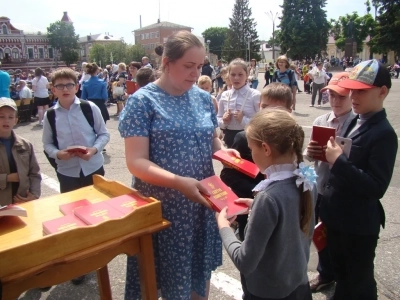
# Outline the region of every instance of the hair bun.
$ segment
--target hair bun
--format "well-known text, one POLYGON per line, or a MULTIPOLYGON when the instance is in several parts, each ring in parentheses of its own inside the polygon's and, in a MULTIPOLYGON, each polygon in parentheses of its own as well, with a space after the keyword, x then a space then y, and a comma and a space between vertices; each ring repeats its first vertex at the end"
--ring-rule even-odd
POLYGON ((158 45, 157 47, 156 45, 155 52, 156 54, 160 56, 164 55, 163 54, 164 49, 163 45, 158 45))

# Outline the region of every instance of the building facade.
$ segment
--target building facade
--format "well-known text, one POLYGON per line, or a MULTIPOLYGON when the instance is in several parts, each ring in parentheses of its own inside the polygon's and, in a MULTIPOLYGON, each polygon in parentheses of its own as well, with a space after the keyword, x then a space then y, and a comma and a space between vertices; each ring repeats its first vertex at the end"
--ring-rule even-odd
POLYGON ((146 54, 150 59, 151 61, 156 63, 158 62, 158 58, 154 51, 155 48, 159 45, 163 45, 166 41, 169 36, 178 31, 185 30, 191 32, 192 28, 191 27, 164 21, 158 21, 157 23, 142 27, 133 31, 132 32, 135 38, 135 44, 141 44, 145 49, 146 54))
MULTIPOLYGON (((46 31, 29 32, 15 28, 7 17, 0 17, 0 54, 1 68, 11 72, 19 70, 21 71, 28 72, 40 67, 46 70, 53 68, 55 65, 56 54, 53 48, 49 44, 46 31)), ((65 11, 61 21, 68 22, 72 22, 68 16, 67 12, 65 11)))
MULTIPOLYGON (((88 35, 80 38, 78 42, 80 47, 79 56, 79 65, 83 62, 89 62, 90 60, 89 53, 90 55, 90 49, 91 49, 93 45, 98 44, 106 45, 108 43, 122 42, 123 41, 119 38, 113 36, 108 33, 103 33, 105 34, 100 34, 88 35)), ((105 62, 96 62, 100 67, 105 65, 107 63, 105 62)))

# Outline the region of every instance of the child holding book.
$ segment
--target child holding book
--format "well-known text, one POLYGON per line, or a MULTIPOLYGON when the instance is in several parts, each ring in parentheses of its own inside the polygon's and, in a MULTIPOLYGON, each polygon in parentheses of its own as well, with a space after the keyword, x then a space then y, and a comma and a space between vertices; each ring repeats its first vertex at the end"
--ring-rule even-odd
POLYGON ((295 300, 311 300, 312 296, 308 282, 307 267, 310 251, 310 243, 313 232, 313 201, 316 197, 315 180, 316 175, 312 168, 306 167, 303 163, 302 149, 304 140, 304 131, 286 111, 275 109, 267 109, 259 112, 251 119, 246 130, 247 141, 252 153, 253 160, 259 168, 268 177, 263 182, 263 186, 254 199, 240 199, 236 202, 244 203, 251 208, 248 224, 245 231, 245 238, 242 243, 237 239, 230 227, 230 222, 227 218, 227 209, 225 208, 216 216, 223 244, 230 257, 241 273, 243 289, 247 291, 244 296, 244 300, 271 300, 276 299, 295 300))
MULTIPOLYGON (((222 170, 220 176, 221 180, 232 189, 237 196, 241 198, 253 198, 253 190, 259 182, 264 179, 264 175, 260 174, 254 179, 242 173, 235 169, 225 166, 222 170)), ((288 86, 282 83, 275 82, 270 84, 263 89, 261 93, 260 109, 276 107, 281 107, 291 113, 292 97, 292 91, 288 86)), ((239 152, 241 157, 252 162, 251 152, 248 146, 245 131, 236 134, 231 148, 235 149, 239 152)), ((247 224, 248 215, 238 215, 236 219, 238 223, 239 236, 242 241, 244 238, 244 230, 247 224)))
POLYGON ((40 169, 31 143, 25 139, 16 134, 13 129, 18 121, 17 117, 18 113, 17 107, 14 101, 9 98, 2 97, 0 100, 0 187, 0 206, 23 202, 38 199, 41 193, 41 180, 40 169))

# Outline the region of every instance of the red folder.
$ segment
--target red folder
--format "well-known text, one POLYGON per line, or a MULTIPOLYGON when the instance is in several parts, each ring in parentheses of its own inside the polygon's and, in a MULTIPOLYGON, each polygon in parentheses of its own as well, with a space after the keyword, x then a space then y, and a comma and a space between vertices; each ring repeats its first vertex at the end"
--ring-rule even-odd
POLYGON ((78 208, 84 206, 92 204, 87 199, 83 199, 70 203, 69 203, 62 205, 59 206, 59 210, 65 215, 73 214, 74 210, 78 208))
POLYGON ((326 229, 325 225, 321 222, 319 222, 315 227, 313 237, 313 242, 318 252, 322 251, 326 246, 327 244, 327 240, 326 229))
POLYGON ((246 213, 248 209, 247 205, 233 202, 238 199, 238 196, 226 185, 223 182, 218 176, 214 175, 200 181, 204 187, 206 187, 210 195, 210 196, 203 195, 203 196, 216 212, 220 212, 224 207, 228 207, 227 214, 228 212, 228 218, 234 217, 233 216, 246 213))
POLYGON ((136 82, 130 81, 126 81, 127 94, 130 95, 132 94, 138 90, 138 86, 136 82))
POLYGON ((51 234, 55 233, 69 230, 74 228, 87 226, 87 225, 74 215, 70 214, 62 217, 47 221, 46 221, 42 223, 44 235, 51 234))
MULTIPOLYGON (((336 132, 335 128, 319 126, 313 126, 312 133, 312 140, 317 142, 319 146, 323 147, 327 145, 327 143, 331 137, 335 138, 336 136, 336 132)), ((322 161, 327 162, 325 154, 323 151, 321 155, 314 155, 313 158, 322 161)))
POLYGON ((125 215, 130 213, 136 209, 136 208, 149 203, 145 199, 141 198, 140 197, 133 194, 127 194, 116 197, 115 197, 105 201, 105 202, 121 212, 125 215))
POLYGON ((217 160, 221 161, 222 163, 239 171, 253 178, 254 178, 258 175, 259 171, 259 169, 254 163, 244 159, 229 154, 222 150, 219 150, 214 153, 212 157, 217 160))
POLYGON ((85 206, 80 207, 74 210, 74 214, 85 223, 89 225, 95 225, 108 220, 112 219, 116 219, 120 218, 124 216, 124 214, 110 205, 103 201, 97 203, 85 206))
POLYGON ((77 152, 81 153, 86 154, 88 153, 87 147, 75 145, 74 146, 70 146, 66 148, 67 152, 74 153, 79 153, 77 152))

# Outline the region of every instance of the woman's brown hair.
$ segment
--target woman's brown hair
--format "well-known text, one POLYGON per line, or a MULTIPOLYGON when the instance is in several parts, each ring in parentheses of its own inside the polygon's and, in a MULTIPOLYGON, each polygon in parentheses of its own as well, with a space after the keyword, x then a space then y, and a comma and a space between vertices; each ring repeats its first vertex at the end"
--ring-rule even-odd
POLYGON ((282 55, 278 57, 276 62, 275 65, 277 69, 279 69, 278 62, 280 61, 284 61, 286 64, 286 69, 289 69, 290 65, 288 58, 284 55, 282 55))
POLYGON ((85 67, 86 69, 86 73, 92 75, 92 76, 95 75, 98 70, 98 67, 96 63, 88 63, 88 65, 87 63, 85 67))
MULTIPOLYGON (((275 109, 266 109, 260 111, 253 116, 246 130, 246 137, 259 143, 259 147, 263 143, 268 144, 273 150, 273 155, 280 155, 291 154, 297 158, 297 164, 299 165, 303 160, 302 149, 304 141, 304 132, 301 126, 299 126, 289 113, 283 110, 275 109)), ((310 191, 303 192, 303 183, 298 188, 300 196, 300 205, 299 210, 300 218, 300 222, 299 226, 304 233, 308 234, 311 222, 313 209, 311 195, 310 191)))
MULTIPOLYGON (((187 31, 178 31, 170 36, 165 44, 163 48, 163 58, 167 57, 169 62, 173 62, 183 57, 186 51, 194 47, 204 48, 204 47, 200 40, 193 34, 187 31)), ((164 70, 164 65, 162 65, 160 70, 164 70)))

